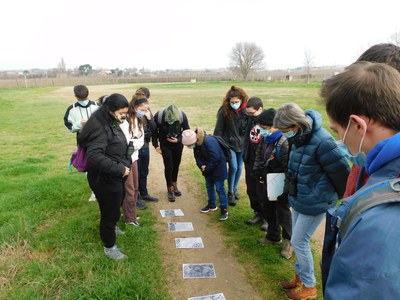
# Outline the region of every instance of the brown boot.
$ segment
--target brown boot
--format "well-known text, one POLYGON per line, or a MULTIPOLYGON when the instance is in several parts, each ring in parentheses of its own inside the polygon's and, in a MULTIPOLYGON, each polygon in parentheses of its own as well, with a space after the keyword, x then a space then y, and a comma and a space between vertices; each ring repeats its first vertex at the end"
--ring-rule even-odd
POLYGON ((181 191, 179 191, 177 186, 177 182, 173 182, 173 191, 175 196, 180 196, 182 195, 181 191))
POLYGON ((168 189, 168 201, 171 202, 175 202, 175 198, 176 200, 174 193, 174 188, 173 186, 169 186, 168 189))
POLYGON ((281 287, 284 289, 293 289, 301 285, 302 283, 302 282, 297 273, 296 273, 294 278, 290 279, 292 280, 285 281, 281 283, 281 287))
POLYGON ((301 300, 316 299, 317 297, 317 290, 316 286, 310 288, 306 287, 303 283, 301 285, 294 289, 288 290, 286 293, 287 297, 290 299, 297 300, 301 300))

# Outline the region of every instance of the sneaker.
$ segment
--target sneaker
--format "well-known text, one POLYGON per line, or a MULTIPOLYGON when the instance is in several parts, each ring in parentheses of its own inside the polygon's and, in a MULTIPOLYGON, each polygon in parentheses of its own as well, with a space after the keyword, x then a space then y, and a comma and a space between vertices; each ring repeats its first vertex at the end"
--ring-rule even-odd
POLYGON ((240 196, 237 189, 236 190, 235 188, 233 193, 236 200, 239 200, 240 198, 240 196))
POLYGON ((151 196, 147 194, 148 195, 141 195, 141 199, 145 201, 152 202, 158 202, 158 198, 154 197, 151 196))
POLYGON ((177 184, 176 182, 173 182, 173 192, 175 196, 181 196, 182 194, 180 190, 178 189, 177 184))
POLYGON ((268 230, 268 226, 269 226, 267 221, 265 220, 263 220, 263 224, 261 225, 260 229, 266 232, 268 230))
POLYGON ((171 202, 175 202, 176 198, 174 193, 174 189, 173 186, 169 186, 171 187, 168 187, 168 195, 167 193, 168 201, 171 202))
POLYGON ((136 207, 141 210, 143 210, 147 208, 147 207, 143 200, 139 198, 138 198, 136 203, 136 207))
POLYGON ((270 244, 275 245, 281 243, 281 241, 272 241, 265 237, 258 240, 258 242, 259 244, 264 245, 270 244))
POLYGON ((236 206, 236 198, 235 198, 233 193, 232 192, 228 192, 228 205, 231 206, 236 206))
POLYGON ((88 201, 91 202, 92 202, 96 201, 96 197, 94 193, 92 191, 92 193, 88 201))
POLYGON ((228 219, 228 212, 226 208, 222 209, 221 210, 221 214, 219 219, 220 221, 224 221, 228 219))
POLYGON ((118 236, 126 234, 125 233, 125 232, 121 230, 117 225, 115 228, 115 234, 118 236))
POLYGON ((283 241, 283 245, 282 249, 280 253, 281 256, 286 259, 290 259, 292 257, 293 253, 293 249, 290 243, 290 240, 284 239, 283 241))
POLYGON ((130 221, 132 222, 128 222, 124 223, 127 225, 131 225, 135 227, 139 227, 140 225, 141 224, 137 221, 130 221))
POLYGON ((261 215, 259 214, 261 213, 255 213, 255 215, 250 219, 245 222, 248 225, 253 225, 258 223, 262 221, 263 221, 263 219, 261 215))
POLYGON ((118 260, 126 259, 128 257, 120 251, 117 247, 117 246, 114 245, 114 246, 110 248, 104 247, 104 252, 107 257, 111 259, 118 260))
POLYGON ((212 212, 218 210, 218 208, 216 207, 211 207, 208 205, 199 210, 203 213, 205 213, 212 212))

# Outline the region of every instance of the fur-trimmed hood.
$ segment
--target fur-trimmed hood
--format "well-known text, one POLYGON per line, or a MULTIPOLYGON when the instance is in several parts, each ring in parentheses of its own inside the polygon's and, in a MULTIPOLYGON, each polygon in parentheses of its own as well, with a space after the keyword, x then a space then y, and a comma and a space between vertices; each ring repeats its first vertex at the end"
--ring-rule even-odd
POLYGON ((196 133, 197 141, 197 145, 201 146, 203 144, 205 137, 206 133, 205 132, 202 128, 198 127, 198 129, 197 127, 195 131, 196 133))

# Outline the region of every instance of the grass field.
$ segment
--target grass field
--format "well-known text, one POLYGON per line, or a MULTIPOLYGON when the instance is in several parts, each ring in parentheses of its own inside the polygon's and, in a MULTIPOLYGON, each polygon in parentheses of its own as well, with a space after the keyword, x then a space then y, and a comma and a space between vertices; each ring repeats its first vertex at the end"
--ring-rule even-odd
MULTIPOLYGON (((166 278, 166 271, 162 268, 162 264, 157 232, 151 226, 156 221, 150 210, 140 211, 146 223, 140 230, 129 230, 119 243, 130 259, 118 263, 104 258, 98 232, 98 221, 99 215, 97 203, 87 202, 90 193, 84 174, 68 171, 68 161, 71 153, 75 148, 75 136, 67 132, 62 121, 67 106, 73 102, 72 87, 64 88, 0 89, 0 154, 0 299, 170 299, 166 278)), ((278 285, 281 280, 293 275, 293 260, 287 261, 279 258, 280 247, 270 248, 254 247, 254 240, 263 235, 258 229, 243 225, 243 221, 252 216, 247 200, 240 200, 229 221, 223 224, 223 231, 227 237, 227 243, 234 248, 239 261, 247 267, 249 280, 262 296, 264 290, 271 290, 277 300, 283 297, 278 285)), ((208 132, 213 132, 217 110, 232 82, 203 82, 194 84, 188 83, 148 84, 152 94, 150 101, 153 112, 173 102, 186 112, 192 127, 201 126, 208 132)), ((322 110, 318 102, 319 84, 308 85, 297 83, 257 83, 234 83, 245 89, 249 96, 257 96, 264 100, 265 107, 278 107, 285 102, 297 102, 302 108, 322 110)), ((129 98, 140 85, 111 85, 107 86, 89 86, 91 99, 115 92, 121 93, 129 98)), ((203 185, 203 178, 193 169, 192 177, 203 185)), ((183 168, 192 169, 194 165, 184 164, 183 168)), ((322 112, 326 129, 327 117, 322 112)), ((242 184, 241 195, 246 194, 242 184)))

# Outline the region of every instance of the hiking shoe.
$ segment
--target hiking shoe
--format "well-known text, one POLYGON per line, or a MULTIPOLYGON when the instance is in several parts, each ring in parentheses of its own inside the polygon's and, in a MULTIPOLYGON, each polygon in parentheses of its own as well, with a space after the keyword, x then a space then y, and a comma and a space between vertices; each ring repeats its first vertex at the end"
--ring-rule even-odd
POLYGON ((141 224, 137 221, 130 221, 132 222, 128 222, 124 223, 127 225, 131 225, 135 227, 139 227, 140 225, 141 224))
POLYGON ((158 198, 154 197, 151 196, 147 194, 148 195, 141 195, 141 199, 145 201, 152 202, 158 202, 158 198))
POLYGON ((250 219, 245 222, 248 225, 253 225, 258 223, 262 221, 263 221, 263 219, 259 213, 255 213, 255 215, 250 219))
POLYGON ((240 198, 240 196, 237 189, 236 190, 235 188, 233 193, 236 200, 239 200, 240 198))
POLYGON ((136 207, 141 210, 143 210, 147 208, 146 204, 144 202, 141 198, 138 198, 136 203, 136 207))
POLYGON ((263 220, 263 223, 260 228, 261 230, 266 231, 268 230, 268 222, 265 220, 263 220))
POLYGON ((228 205, 231 206, 236 206, 236 198, 235 198, 233 193, 232 192, 228 192, 228 205))
POLYGON ((219 208, 215 207, 211 207, 208 205, 199 210, 203 213, 206 213, 215 211, 219 208))
POLYGON ((284 289, 292 289, 296 288, 302 284, 302 282, 300 278, 297 273, 295 273, 295 277, 290 280, 285 281, 281 283, 281 287, 284 289))
POLYGON ((224 221, 228 219, 228 212, 226 208, 222 208, 224 209, 221 209, 221 214, 219 218, 220 221, 224 221))
POLYGON ((126 234, 125 233, 125 232, 121 230, 118 226, 115 226, 115 233, 117 236, 122 235, 126 234))
POLYGON ((265 237, 260 239, 259 238, 258 243, 261 245, 265 245, 270 244, 275 245, 280 243, 282 241, 272 241, 265 237))
POLYGON ((171 186, 169 187, 168 188, 168 201, 171 202, 175 202, 176 198, 174 192, 174 188, 175 187, 171 186))
POLYGON ((316 286, 309 288, 303 285, 305 284, 301 283, 297 288, 294 288, 287 291, 286 292, 287 297, 290 299, 298 300, 315 299, 317 298, 317 290, 316 286))
POLYGON ((93 202, 96 201, 96 197, 94 193, 92 191, 92 193, 89 199, 88 200, 89 202, 93 202))
POLYGON ((289 240, 285 239, 283 241, 283 245, 282 249, 280 253, 281 256, 286 259, 290 259, 292 257, 293 253, 293 249, 291 245, 289 240))
POLYGON ((173 192, 175 196, 181 196, 182 194, 180 190, 178 189, 177 184, 176 182, 173 182, 173 192))
POLYGON ((111 259, 118 260, 126 259, 128 257, 120 251, 117 247, 117 246, 114 245, 114 246, 110 248, 104 247, 104 252, 107 257, 111 259))

